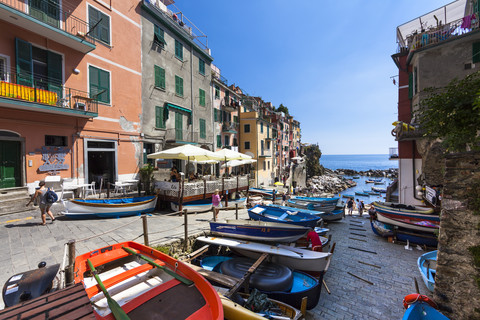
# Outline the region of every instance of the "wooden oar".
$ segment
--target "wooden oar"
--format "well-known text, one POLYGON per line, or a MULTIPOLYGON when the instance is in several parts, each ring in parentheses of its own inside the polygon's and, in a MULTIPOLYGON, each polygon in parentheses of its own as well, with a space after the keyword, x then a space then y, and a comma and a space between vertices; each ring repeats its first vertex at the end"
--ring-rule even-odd
POLYGON ((150 264, 160 269, 161 269, 186 285, 191 285, 195 282, 182 276, 164 266, 159 265, 149 258, 140 254, 129 248, 125 247, 122 246, 122 250, 123 249, 130 254, 134 255, 146 261, 150 264))
POLYGON ((108 305, 113 315, 116 320, 131 320, 128 316, 118 303, 112 298, 111 297, 106 289, 98 275, 96 270, 93 265, 89 259, 87 259, 87 262, 99 286, 107 300, 108 305))

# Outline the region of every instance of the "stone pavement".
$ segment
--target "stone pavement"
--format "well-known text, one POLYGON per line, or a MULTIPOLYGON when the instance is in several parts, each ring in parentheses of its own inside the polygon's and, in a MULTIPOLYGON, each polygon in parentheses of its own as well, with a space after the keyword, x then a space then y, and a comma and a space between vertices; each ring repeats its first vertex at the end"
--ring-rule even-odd
MULTIPOLYGON (((416 260, 423 252, 415 249, 411 251, 405 250, 403 245, 390 243, 372 233, 368 219, 355 216, 347 216, 344 220, 327 224, 336 246, 330 267, 325 276, 325 280, 331 292, 329 295, 323 287, 319 304, 307 313, 306 319, 400 319, 403 313, 402 299, 406 295, 414 292, 413 276, 417 278, 422 294, 429 293, 422 281, 416 266, 416 260), (351 273, 373 283, 372 285, 354 277, 346 272, 351 273), (376 254, 355 250, 350 247, 376 252, 376 254), (378 266, 379 268, 362 263, 358 261, 378 266)), ((54 224, 47 220, 47 226, 39 226, 40 219, 39 208, 22 213, 0 216, 0 237, 2 245, 0 249, 0 286, 4 284, 7 279, 14 274, 37 268, 39 261, 45 261, 49 264, 62 263, 66 243, 71 239, 76 239, 76 253, 81 254, 116 242, 129 241, 137 241, 143 243, 143 233, 142 220, 138 217, 128 217, 117 219, 73 220, 58 216, 54 224)), ((184 217, 170 215, 166 212, 157 212, 148 217, 149 240, 151 245, 164 244, 184 237, 184 217)), ((188 215, 189 236, 209 230, 208 222, 212 217, 212 211, 204 213, 188 215)), ((235 210, 220 211, 219 218, 235 218, 235 210)), ((57 203, 52 210, 56 215, 63 210, 63 206, 57 203)), ((247 210, 239 210, 239 218, 248 218, 247 210)), ((3 309, 3 300, 0 306, 3 309)))

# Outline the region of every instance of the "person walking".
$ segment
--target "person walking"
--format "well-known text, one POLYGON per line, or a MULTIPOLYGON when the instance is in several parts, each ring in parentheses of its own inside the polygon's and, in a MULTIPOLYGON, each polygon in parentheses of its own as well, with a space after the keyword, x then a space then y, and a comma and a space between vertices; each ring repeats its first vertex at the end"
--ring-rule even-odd
POLYGON ((364 208, 364 205, 362 200, 358 200, 357 198, 358 203, 357 207, 358 211, 360 217, 362 217, 364 208))
POLYGON ((283 192, 282 197, 282 206, 285 206, 287 198, 286 194, 287 193, 283 192))
POLYGON ((222 196, 219 195, 219 191, 220 190, 216 189, 213 196, 212 197, 212 203, 213 209, 215 216, 215 220, 217 219, 219 211, 219 209, 221 206, 221 200, 222 196))
POLYGON ((52 221, 52 224, 55 220, 55 219, 50 209, 52 205, 53 204, 47 203, 46 198, 45 196, 48 190, 45 186, 45 181, 40 181, 39 183, 39 187, 28 203, 25 205, 27 206, 38 198, 39 198, 39 206, 41 213, 41 217, 42 221, 41 225, 46 225, 46 214, 48 214, 52 221))
POLYGON ((353 214, 353 210, 354 202, 352 198, 349 198, 348 202, 347 203, 348 214, 351 216, 353 214))

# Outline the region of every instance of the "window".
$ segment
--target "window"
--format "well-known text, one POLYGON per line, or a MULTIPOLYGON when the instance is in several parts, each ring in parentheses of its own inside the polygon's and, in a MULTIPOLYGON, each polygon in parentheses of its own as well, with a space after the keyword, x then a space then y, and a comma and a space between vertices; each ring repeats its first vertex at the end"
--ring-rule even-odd
POLYGON ((233 138, 233 146, 236 146, 234 147, 238 146, 238 143, 237 138, 233 138))
POLYGON ((408 95, 409 99, 412 99, 413 95, 413 73, 409 73, 409 88, 408 95))
POLYGON ((234 118, 233 122, 236 124, 238 124, 238 116, 233 116, 233 120, 234 118))
POLYGON ((165 113, 164 107, 156 106, 155 119, 155 127, 158 128, 163 129, 165 128, 164 111, 165 113))
POLYGON ((66 136, 61 136, 45 135, 45 146, 68 146, 68 137, 66 136))
POLYGON ((215 122, 219 122, 218 111, 220 110, 214 109, 214 120, 215 122))
POLYGON ((414 87, 414 94, 417 94, 418 92, 418 88, 417 67, 414 67, 414 73, 413 77, 414 87))
POLYGON ((7 72, 8 68, 7 63, 7 58, 2 56, 0 56, 0 81, 7 81, 7 72))
POLYGON ((164 30, 159 27, 160 26, 154 25, 154 42, 162 47, 166 44, 166 42, 164 38, 164 30))
POLYGON ((245 124, 244 127, 244 133, 249 133, 250 131, 250 124, 245 124))
POLYGON ((264 159, 263 164, 263 170, 266 170, 266 162, 264 159))
POLYGON ((215 85, 215 99, 220 99, 220 87, 217 85, 215 85))
POLYGON ((199 102, 200 106, 204 106, 206 105, 205 96, 205 91, 201 89, 199 89, 199 102))
POLYGON ((40 1, 36 0, 28 0, 30 15, 35 18, 48 24, 58 28, 59 24, 60 11, 59 0, 40 1))
POLYGON ((228 135, 225 135, 224 140, 224 146, 228 146, 230 145, 229 140, 230 142, 230 139, 228 135))
POLYGON ((267 161, 267 165, 269 170, 270 170, 270 161, 267 161))
POLYGON ((155 87, 163 89, 165 89, 165 69, 162 68, 156 65, 154 66, 155 78, 155 87))
POLYGON ((200 134, 200 138, 202 139, 206 139, 206 123, 205 119, 199 119, 200 134))
MULTIPOLYGON (((480 42, 476 42, 472 44, 472 63, 479 63, 480 61, 480 42)), ((480 1, 479 4, 480 6, 480 1)))
POLYGON ((270 141, 266 141, 266 149, 269 150, 270 150, 270 141))
POLYGON ((88 11, 89 19, 89 25, 91 29, 89 31, 89 35, 98 40, 110 45, 110 17, 93 7, 89 5, 89 13, 88 11))
POLYGON ((183 78, 179 77, 180 76, 175 76, 175 94, 178 96, 183 97, 183 78))
POLYGON ((260 130, 261 133, 263 133, 263 123, 261 123, 260 130))
POLYGON ((220 148, 221 146, 221 135, 217 135, 217 147, 220 148))
POLYGON ((110 103, 110 73, 92 66, 89 66, 89 81, 90 95, 91 99, 96 97, 98 101, 108 104, 110 103))
POLYGON ((199 58, 199 73, 203 75, 205 75, 205 61, 203 61, 203 60, 199 58))
POLYGON ((179 59, 183 61, 183 45, 177 40, 175 40, 175 56, 179 59))
POLYGON ((245 141, 244 144, 244 148, 248 150, 249 148, 250 150, 250 142, 249 141, 245 141))

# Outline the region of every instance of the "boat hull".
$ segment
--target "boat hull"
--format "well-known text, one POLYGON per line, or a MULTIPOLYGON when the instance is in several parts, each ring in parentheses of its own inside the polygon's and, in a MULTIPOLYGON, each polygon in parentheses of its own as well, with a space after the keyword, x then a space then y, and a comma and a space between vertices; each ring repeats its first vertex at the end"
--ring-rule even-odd
POLYGON ((313 228, 320 222, 320 217, 293 210, 291 211, 279 208, 268 206, 256 205, 256 206, 248 210, 249 217, 253 220, 256 220, 289 224, 313 228))
POLYGON ((219 221, 215 222, 210 220, 210 230, 212 234, 219 236, 223 236, 262 242, 293 242, 304 236, 309 232, 310 228, 283 223, 268 222, 264 221, 240 220, 227 220, 223 222, 219 221))
MULTIPOLYGON (((212 206, 212 202, 211 198, 206 200, 200 200, 184 203, 182 205, 183 210, 187 210, 187 213, 204 212, 212 210, 213 204, 212 206)), ((178 203, 175 202, 171 202, 171 209, 176 212, 179 211, 180 207, 178 203)))
POLYGON ((450 320, 448 318, 432 307, 428 304, 422 301, 418 301, 410 306, 405 312, 401 320, 416 320, 420 319, 425 320, 450 320))
POLYGON ((236 199, 234 199, 228 200, 228 206, 227 206, 225 201, 222 201, 222 205, 225 207, 234 208, 236 207, 236 204, 238 204, 238 208, 245 208, 247 203, 247 199, 245 196, 244 198, 236 199))
POLYGON ((326 213, 333 211, 335 208, 339 198, 338 197, 332 198, 321 198, 299 197, 287 200, 289 206, 298 208, 318 211, 322 211, 326 213))
POLYGON ((75 218, 117 218, 127 216, 138 215, 151 212, 155 209, 157 198, 156 196, 148 196, 144 197, 117 198, 109 199, 83 199, 85 200, 78 199, 63 202, 66 210, 63 214, 68 217, 75 218))
POLYGON ((198 273, 182 262, 149 247, 133 242, 124 242, 105 247, 76 257, 74 267, 75 283, 82 283, 93 306, 97 319, 112 319, 112 314, 105 297, 91 273, 87 261, 90 260, 97 270, 98 274, 111 297, 118 303, 131 319, 223 319, 223 311, 220 299, 214 288, 198 273), (126 252, 122 247, 126 247, 140 254, 149 258, 170 271, 165 273, 164 269, 154 267, 136 256, 126 252), (181 282, 171 275, 172 271, 177 274, 192 281, 194 285, 187 285, 181 282))
POLYGON ((435 283, 436 267, 437 255, 438 251, 436 250, 424 254, 418 258, 417 263, 422 279, 426 286, 429 291, 433 292, 435 283))
POLYGON ((331 253, 320 252, 308 250, 282 245, 280 244, 275 246, 266 244, 247 241, 228 238, 206 237, 197 237, 197 240, 208 243, 228 247, 233 251, 239 254, 253 259, 257 259, 265 252, 270 254, 272 262, 281 264, 294 269, 310 272, 325 272, 329 265, 331 253))
POLYGON ((388 224, 393 225, 407 229, 412 230, 430 233, 434 233, 438 228, 438 224, 433 224, 429 221, 417 219, 401 218, 403 217, 395 218, 391 218, 391 215, 387 215, 377 210, 377 217, 378 221, 388 224))

